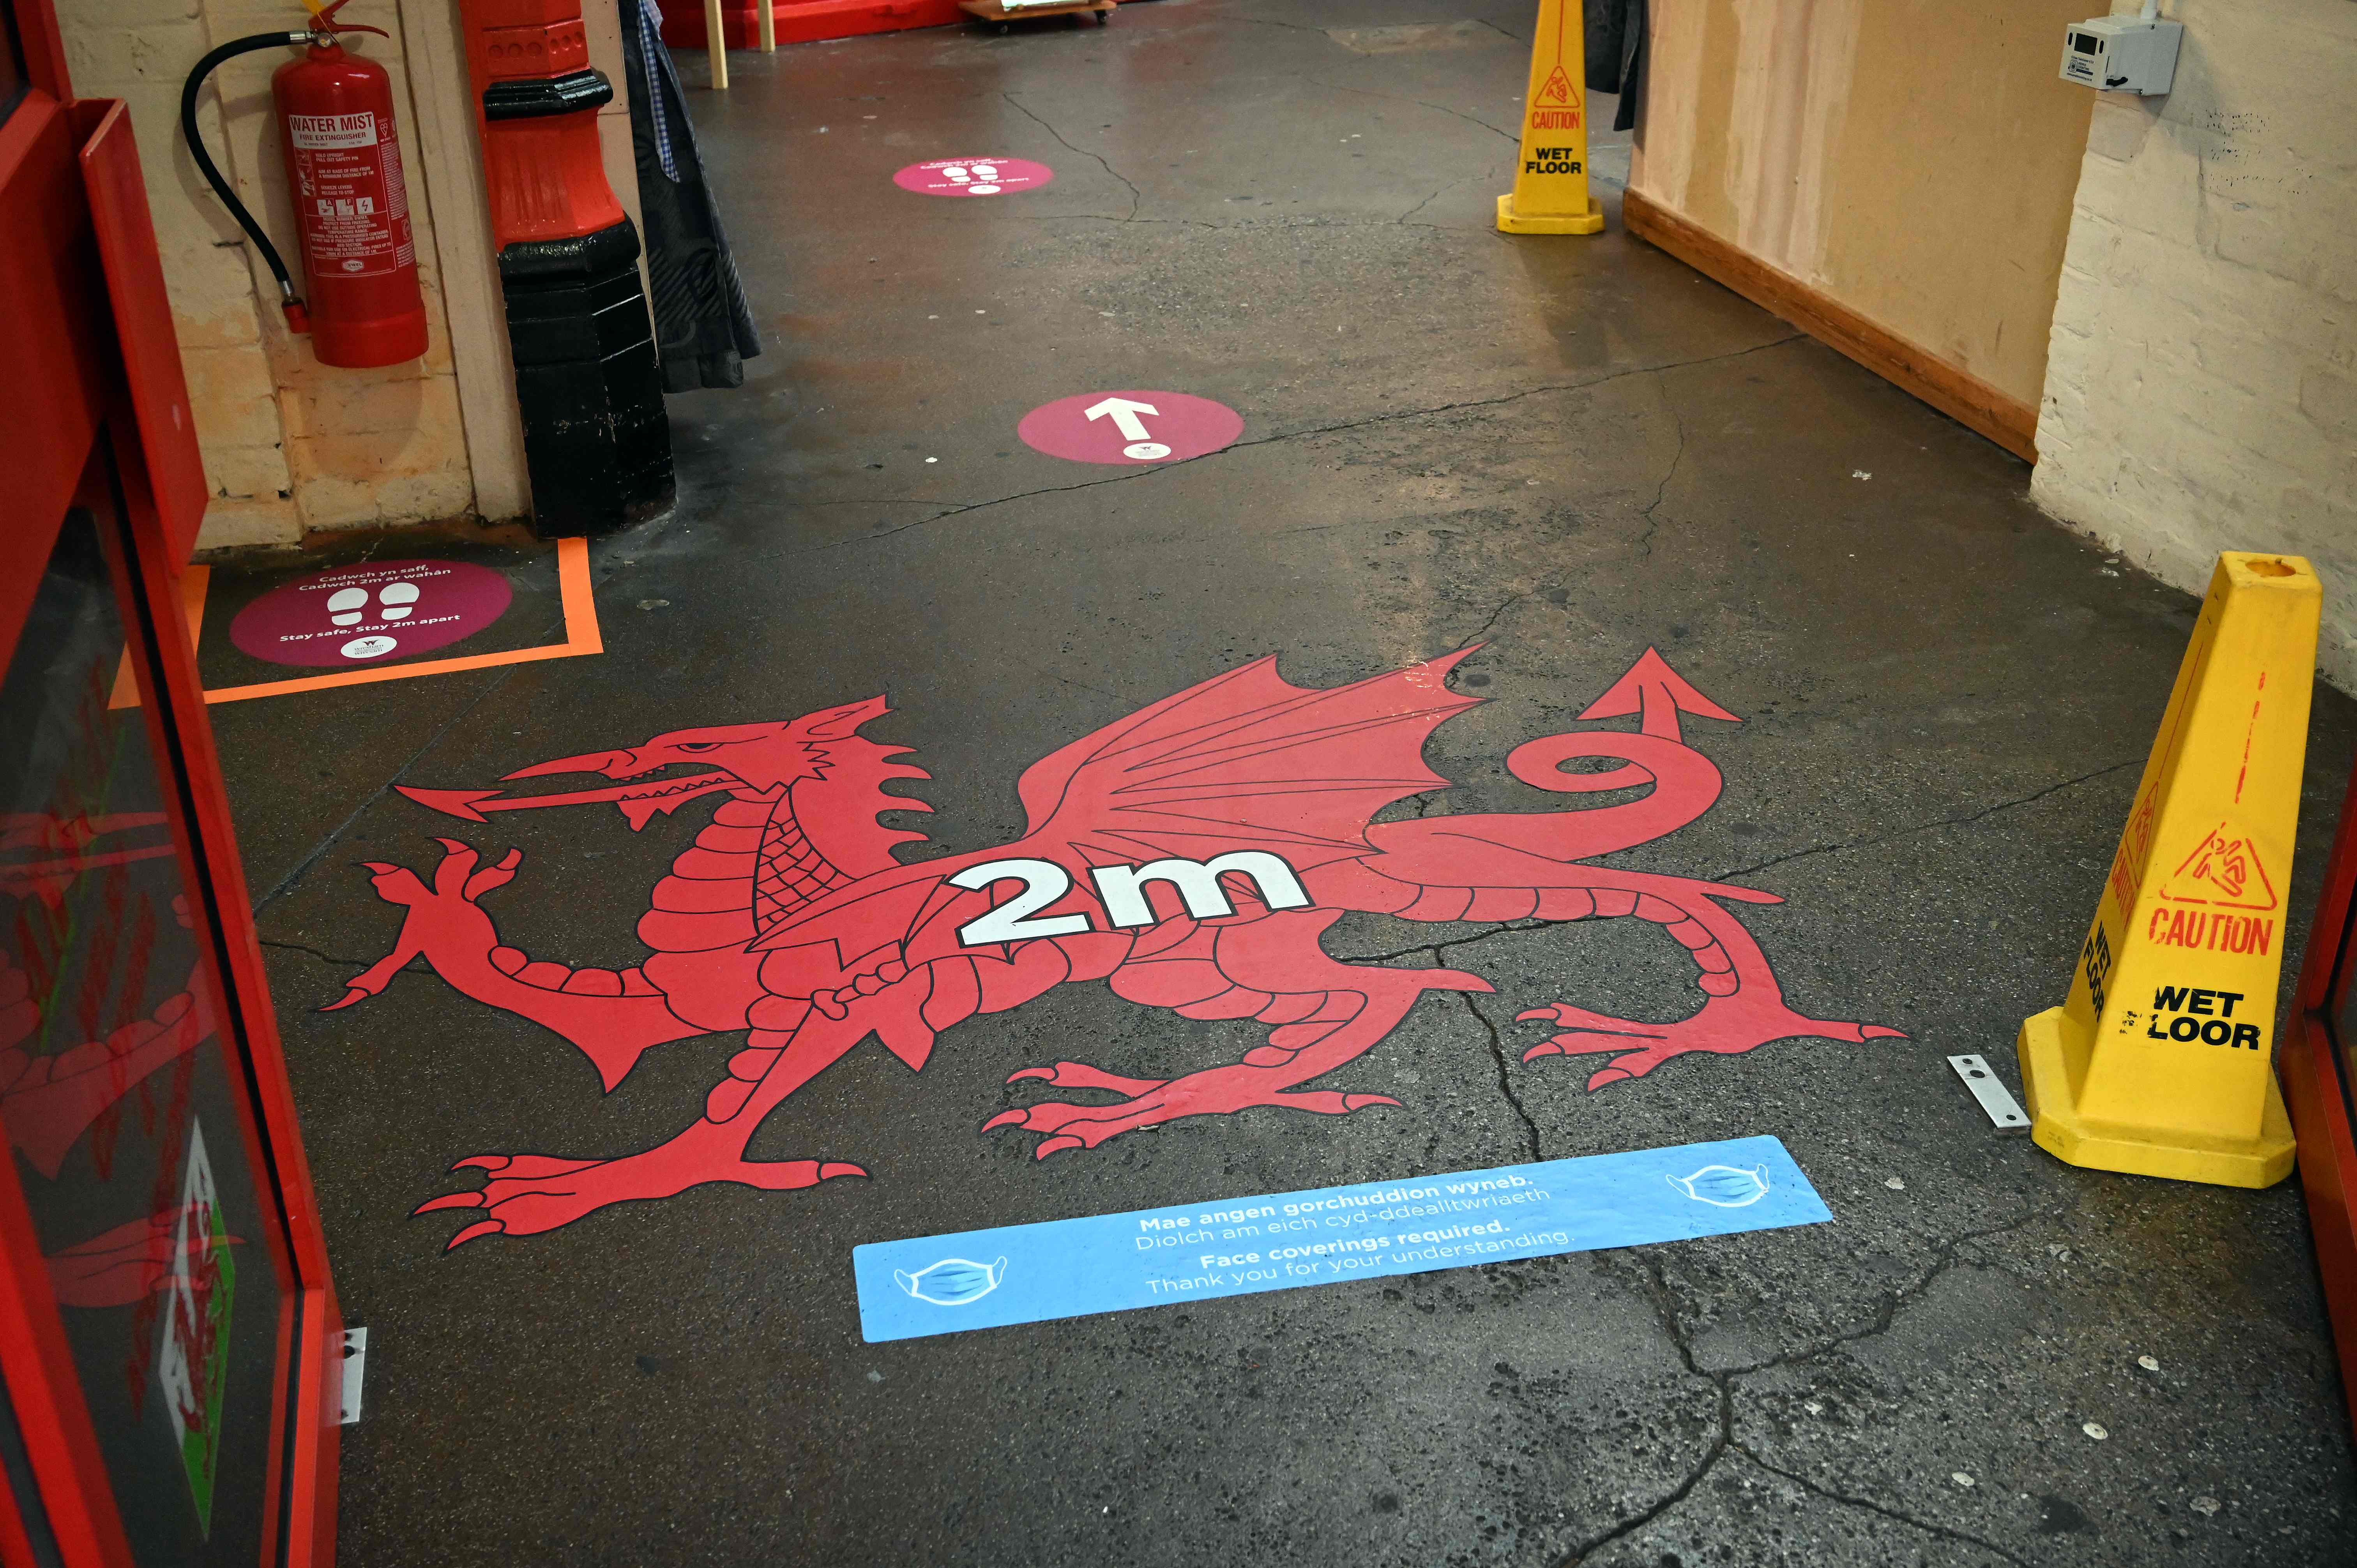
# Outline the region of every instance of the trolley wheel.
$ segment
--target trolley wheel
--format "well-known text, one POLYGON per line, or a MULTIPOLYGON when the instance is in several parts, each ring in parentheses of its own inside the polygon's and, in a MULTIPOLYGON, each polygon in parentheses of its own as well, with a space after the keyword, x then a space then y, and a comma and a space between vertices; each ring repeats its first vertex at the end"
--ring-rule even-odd
POLYGON ((996 24, 996 31, 998 36, 1006 36, 1009 31, 1009 24, 1003 22, 996 24))
POLYGON ((1106 26, 1111 12, 1107 9, 1098 9, 1094 13, 1097 23, 1100 27, 1106 26))

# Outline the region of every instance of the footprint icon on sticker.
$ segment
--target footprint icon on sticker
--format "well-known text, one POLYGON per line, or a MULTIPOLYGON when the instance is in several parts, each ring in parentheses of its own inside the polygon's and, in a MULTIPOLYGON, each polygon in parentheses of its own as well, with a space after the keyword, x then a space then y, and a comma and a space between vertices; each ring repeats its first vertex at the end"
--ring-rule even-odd
POLYGON ((413 614, 420 591, 414 584, 405 581, 398 581, 388 585, 379 592, 380 618, 390 621, 404 618, 413 614))
POLYGON ((1001 1256, 990 1266, 958 1258, 945 1259, 914 1273, 895 1270, 895 1282, 911 1297, 942 1305, 966 1305, 995 1290, 1005 1277, 1008 1261, 1001 1256))

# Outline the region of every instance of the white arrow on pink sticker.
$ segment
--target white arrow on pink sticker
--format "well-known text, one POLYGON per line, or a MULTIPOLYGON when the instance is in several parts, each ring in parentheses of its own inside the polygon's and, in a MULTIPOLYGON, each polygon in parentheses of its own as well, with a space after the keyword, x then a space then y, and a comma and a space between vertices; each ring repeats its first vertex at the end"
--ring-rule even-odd
POLYGON ((1212 400, 1172 392, 1131 390, 1084 393, 1064 398, 1032 410, 1018 424, 1017 436, 1036 450, 1070 460, 1114 465, 1181 461, 1232 446, 1243 430, 1243 420, 1234 410, 1212 400))
POLYGON ((1171 455, 1168 446, 1151 441, 1149 429, 1137 416, 1142 413, 1159 413, 1156 406, 1114 395, 1083 410, 1084 416, 1092 422, 1110 415, 1114 425, 1132 445, 1125 449, 1125 455, 1136 460, 1159 460, 1171 455))

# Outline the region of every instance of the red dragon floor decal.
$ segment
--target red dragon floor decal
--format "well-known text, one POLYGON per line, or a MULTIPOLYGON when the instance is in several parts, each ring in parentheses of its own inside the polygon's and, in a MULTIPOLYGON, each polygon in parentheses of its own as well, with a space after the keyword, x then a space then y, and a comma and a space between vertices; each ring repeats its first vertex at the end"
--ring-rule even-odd
POLYGON ((1267 657, 1181 692, 1037 761, 1019 780, 1028 831, 1013 845, 901 865, 893 846, 925 835, 882 826, 879 813, 930 809, 883 786, 930 776, 856 732, 888 710, 881 697, 782 722, 673 731, 632 748, 543 762, 508 779, 587 772, 630 782, 564 794, 403 789, 422 805, 477 823, 500 811, 612 802, 636 830, 698 798, 718 797, 712 819, 657 886, 637 933, 654 954, 630 971, 567 968, 505 946, 479 900, 516 875, 520 851, 481 866, 476 850, 450 839, 430 885, 406 867, 371 862, 377 894, 408 911, 393 951, 352 982, 339 1008, 377 994, 417 955, 464 994, 546 1026, 585 1052, 610 1090, 650 1047, 717 1032, 749 1031, 696 1123, 658 1146, 614 1159, 488 1154, 459 1161, 489 1179, 419 1206, 483 1211, 450 1240, 552 1230, 614 1202, 666 1197, 707 1182, 787 1190, 866 1171, 846 1162, 746 1160, 753 1131, 786 1098, 871 1035, 914 1070, 924 1066, 940 1033, 972 1015, 1010 1010, 1063 982, 1104 980, 1121 998, 1199 1019, 1256 1019, 1274 1027, 1243 1059, 1165 1080, 1129 1077, 1071 1060, 1021 1069, 1009 1079, 1113 1095, 1111 1102, 1037 1101, 985 1123, 1039 1133, 1039 1158, 1174 1120, 1268 1106, 1335 1115, 1400 1102, 1380 1094, 1304 1089, 1379 1043, 1426 992, 1491 992, 1475 973, 1347 964, 1322 950, 1320 935, 1347 910, 1438 922, 1633 917, 1660 926, 1694 958, 1704 1004, 1681 1023, 1641 1024, 1557 1003, 1519 1015, 1563 1026, 1523 1056, 1615 1054, 1587 1079, 1590 1090, 1633 1079, 1688 1051, 1736 1054, 1792 1036, 1857 1042, 1898 1030, 1809 1017, 1788 1008, 1769 961, 1726 902, 1778 903, 1773 895, 1717 883, 1576 864, 1658 838, 1698 818, 1720 795, 1720 771, 1680 737, 1679 712, 1734 722, 1649 650, 1580 719, 1639 715, 1640 730, 1563 733, 1523 744, 1506 760, 1516 779, 1553 792, 1588 793, 1651 786, 1638 800, 1579 811, 1372 822, 1389 804, 1448 784, 1420 759, 1436 726, 1480 700, 1449 691, 1446 676, 1469 648, 1405 670, 1325 691, 1290 685, 1267 657), (1587 757, 1619 762, 1604 771, 1563 771, 1587 757))

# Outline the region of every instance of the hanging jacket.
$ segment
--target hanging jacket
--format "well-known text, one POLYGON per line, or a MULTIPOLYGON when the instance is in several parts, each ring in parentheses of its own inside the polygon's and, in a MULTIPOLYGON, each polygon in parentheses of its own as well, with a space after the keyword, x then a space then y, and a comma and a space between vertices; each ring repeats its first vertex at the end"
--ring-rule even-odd
POLYGON ((1587 87, 1590 91, 1619 94, 1618 107, 1612 130, 1631 130, 1643 87, 1648 25, 1646 0, 1583 0, 1587 87))
POLYGON ((737 387, 744 382, 742 360, 759 354, 760 344, 705 173, 676 71, 660 36, 662 17, 654 0, 619 0, 628 92, 656 339, 665 392, 737 387))

